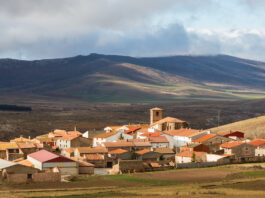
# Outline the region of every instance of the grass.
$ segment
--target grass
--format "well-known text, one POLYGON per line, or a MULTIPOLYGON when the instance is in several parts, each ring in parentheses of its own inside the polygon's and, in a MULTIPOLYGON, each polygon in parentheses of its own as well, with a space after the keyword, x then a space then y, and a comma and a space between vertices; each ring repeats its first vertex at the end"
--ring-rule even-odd
POLYGON ((104 177, 109 179, 123 181, 130 182, 134 182, 146 184, 159 185, 170 185, 179 184, 182 182, 170 181, 166 180, 162 180, 148 179, 135 177, 131 175, 127 175, 125 174, 123 175, 105 175, 104 177))
POLYGON ((249 178, 261 178, 265 177, 265 171, 252 171, 248 172, 245 172, 235 173, 227 176, 227 179, 234 179, 249 178))

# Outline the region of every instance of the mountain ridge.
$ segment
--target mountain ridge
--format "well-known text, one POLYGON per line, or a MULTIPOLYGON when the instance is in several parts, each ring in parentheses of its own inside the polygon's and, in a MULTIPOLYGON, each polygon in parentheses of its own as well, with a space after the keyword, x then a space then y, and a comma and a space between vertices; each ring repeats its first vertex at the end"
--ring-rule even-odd
POLYGON ((77 99, 92 102, 98 101, 102 102, 115 101, 113 102, 158 101, 170 101, 186 99, 191 100, 204 99, 240 99, 261 98, 265 97, 265 63, 251 60, 243 59, 225 55, 207 56, 179 56, 157 57, 136 57, 113 55, 105 55, 92 53, 86 56, 81 55, 67 58, 32 60, 0 59, 0 94, 34 94, 42 96, 55 97, 74 97, 77 99))

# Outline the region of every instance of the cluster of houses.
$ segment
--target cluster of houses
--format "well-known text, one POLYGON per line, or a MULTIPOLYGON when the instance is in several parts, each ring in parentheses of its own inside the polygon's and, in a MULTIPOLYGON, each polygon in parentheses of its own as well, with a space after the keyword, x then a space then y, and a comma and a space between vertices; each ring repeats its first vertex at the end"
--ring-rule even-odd
POLYGON ((178 167, 198 167, 201 163, 203 166, 212 165, 260 161, 265 161, 265 139, 257 139, 251 140, 244 138, 244 133, 237 131, 227 131, 216 133, 210 131, 191 129, 189 124, 182 120, 171 117, 167 117, 163 118, 163 110, 159 108, 154 108, 150 110, 150 124, 141 124, 117 126, 108 126, 104 128, 104 132, 93 136, 88 132, 82 133, 74 129, 74 131, 56 130, 40 136, 35 137, 34 139, 21 137, 14 139, 9 142, 0 142, 0 161, 1 181, 11 183, 60 181, 62 175, 94 174, 94 168, 110 168, 109 173, 114 174, 136 171, 145 171, 160 170, 178 167))

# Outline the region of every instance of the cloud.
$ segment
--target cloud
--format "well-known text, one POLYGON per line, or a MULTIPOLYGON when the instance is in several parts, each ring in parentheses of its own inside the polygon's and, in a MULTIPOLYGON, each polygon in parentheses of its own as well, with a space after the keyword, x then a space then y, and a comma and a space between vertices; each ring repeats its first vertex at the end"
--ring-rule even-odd
POLYGON ((217 2, 213 0, 198 1, 190 0, 144 0, 74 0, 22 0, 12 1, 0 0, 0 57, 6 57, 30 59, 63 57, 81 54, 85 55, 94 52, 98 53, 117 54, 137 56, 156 56, 182 54, 217 54, 221 53, 256 59, 265 60, 263 53, 265 46, 265 31, 257 27, 263 23, 252 20, 263 18, 260 7, 264 8, 262 1, 236 0, 231 3, 217 2), (253 23, 247 23, 256 27, 249 27, 243 21, 250 17, 253 23), (246 10, 255 14, 238 16, 246 10), (223 8, 235 9, 235 12, 226 13, 223 8), (247 27, 242 30, 242 26, 247 27), (242 21, 238 22, 241 17, 242 21))

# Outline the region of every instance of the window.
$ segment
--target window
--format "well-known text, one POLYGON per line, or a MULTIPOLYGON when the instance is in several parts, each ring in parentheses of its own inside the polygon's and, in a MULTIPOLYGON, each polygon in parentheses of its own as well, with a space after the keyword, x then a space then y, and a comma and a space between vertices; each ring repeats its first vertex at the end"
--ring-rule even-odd
POLYGON ((159 116, 159 112, 157 110, 156 115, 157 116, 159 116))
POLYGON ((27 179, 32 179, 32 174, 27 174, 27 179))

